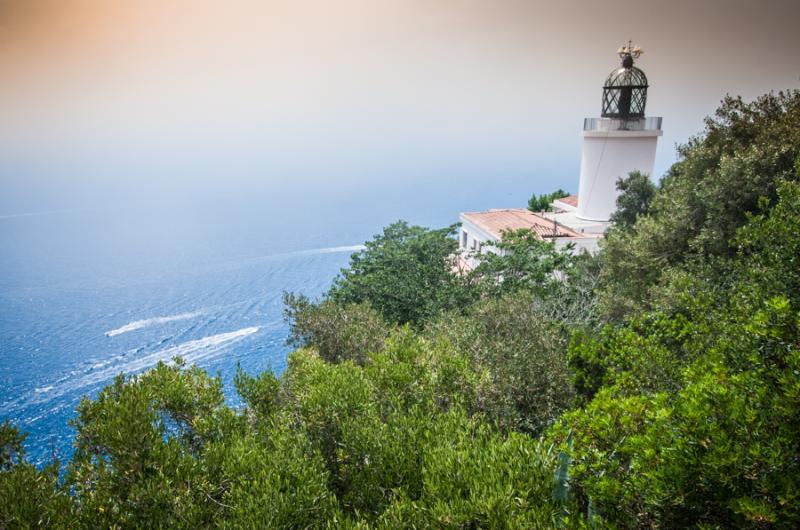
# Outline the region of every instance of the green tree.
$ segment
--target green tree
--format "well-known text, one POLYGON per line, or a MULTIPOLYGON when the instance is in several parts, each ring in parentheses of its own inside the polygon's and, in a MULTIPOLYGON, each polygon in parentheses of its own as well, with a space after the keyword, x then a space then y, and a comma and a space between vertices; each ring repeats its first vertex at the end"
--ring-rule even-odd
MULTIPOLYGON (((787 181, 778 184, 778 199, 771 204, 765 199, 762 210, 757 215, 753 215, 747 225, 739 231, 734 241, 739 254, 743 258, 738 275, 740 284, 750 292, 751 297, 769 296, 787 296, 794 306, 800 307, 800 267, 798 261, 800 254, 800 240, 797 236, 800 231, 800 183, 787 181)), ((800 157, 797 164, 800 173, 800 157)))
POLYGON ((456 225, 437 230, 430 230, 400 221, 386 227, 383 232, 365 244, 365 249, 352 255, 349 268, 343 270, 329 291, 328 298, 341 305, 368 303, 389 322, 394 323, 418 325, 444 310, 458 308, 468 303, 472 295, 463 278, 453 273, 453 256, 457 248, 457 241, 452 237, 456 229, 456 225))
POLYGON ((402 490, 398 496, 378 521, 377 528, 493 528, 506 529, 525 528, 538 529, 584 527, 582 516, 565 517, 562 505, 554 496, 554 457, 543 445, 524 435, 513 433, 506 437, 494 432, 486 425, 471 420, 459 410, 455 409, 431 422, 426 434, 427 446, 422 459, 422 488, 416 496, 402 490))
POLYGON ((270 371, 266 371, 259 375, 253 376, 244 372, 238 364, 234 380, 234 384, 239 394, 247 405, 248 411, 259 420, 268 420, 272 418, 280 406, 279 400, 280 380, 270 371))
POLYGON ((620 178, 615 185, 620 194, 616 200, 616 209, 610 219, 617 227, 624 228, 631 227, 636 221, 638 217, 647 213, 657 188, 648 175, 635 170, 624 178, 620 178))
POLYGON ((5 471, 10 469, 21 462, 24 457, 25 452, 24 447, 24 441, 27 435, 20 432, 7 418, 0 427, 0 471, 5 471))
POLYGON ((95 400, 84 399, 79 406, 74 425, 77 431, 74 456, 68 467, 68 483, 79 500, 81 527, 148 526, 196 527, 209 525, 223 507, 220 503, 224 490, 203 458, 209 446, 236 432, 230 410, 224 407, 220 381, 197 368, 182 370, 180 363, 172 367, 162 363, 142 376, 118 376, 113 384, 103 389, 95 400))
POLYGON ((308 438, 302 430, 292 428, 292 422, 287 418, 282 418, 272 424, 268 432, 261 436, 250 434, 232 441, 221 456, 221 472, 225 479, 221 486, 224 492, 220 504, 226 509, 219 511, 213 525, 222 528, 240 529, 247 528, 315 528, 333 526, 333 522, 343 518, 338 506, 336 497, 328 488, 329 477, 319 453, 314 450, 308 438))
POLYGON ((534 212, 551 211, 551 204, 554 200, 567 197, 569 194, 560 188, 552 193, 539 195, 534 194, 528 201, 528 210, 534 212))
POLYGON ((536 233, 528 229, 517 230, 504 232, 501 241, 494 243, 491 248, 479 255, 480 263, 470 275, 473 284, 485 295, 496 296, 522 291, 529 291, 544 295, 556 287, 574 265, 571 249, 556 250, 554 242, 542 240, 536 233))
POLYGON ((20 431, 6 419, 0 426, 0 501, 0 528, 30 528, 37 527, 60 528, 73 528, 76 524, 74 517, 75 506, 67 488, 63 485, 59 478, 60 463, 56 460, 39 469, 26 460, 24 442, 26 435, 20 431))

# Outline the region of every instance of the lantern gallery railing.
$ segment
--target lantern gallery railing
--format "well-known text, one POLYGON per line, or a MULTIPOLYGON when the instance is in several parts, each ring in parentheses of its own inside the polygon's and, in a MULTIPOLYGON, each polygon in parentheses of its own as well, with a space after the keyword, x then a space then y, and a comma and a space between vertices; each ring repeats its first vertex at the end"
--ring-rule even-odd
POLYGON ((661 130, 662 121, 662 117, 648 117, 644 118, 631 119, 603 118, 584 118, 583 131, 615 131, 619 130, 638 131, 661 130))

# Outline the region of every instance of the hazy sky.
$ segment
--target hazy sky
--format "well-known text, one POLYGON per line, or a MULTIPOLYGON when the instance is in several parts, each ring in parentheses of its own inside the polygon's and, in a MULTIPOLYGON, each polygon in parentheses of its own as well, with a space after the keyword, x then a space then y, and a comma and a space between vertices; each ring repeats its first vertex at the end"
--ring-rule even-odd
POLYGON ((81 208, 99 201, 123 203, 136 197, 236 196, 250 194, 345 196, 364 190, 455 190, 464 196, 504 185, 514 197, 559 186, 577 191, 582 118, 599 115, 602 82, 619 61, 614 51, 629 38, 646 50, 638 64, 650 78, 647 115, 665 117, 656 168, 660 175, 674 159, 674 144, 701 130, 702 120, 727 92, 751 98, 770 90, 800 88, 800 2, 793 0, 546 1, 506 0, 145 1, 0 0, 0 215, 51 208, 81 208))

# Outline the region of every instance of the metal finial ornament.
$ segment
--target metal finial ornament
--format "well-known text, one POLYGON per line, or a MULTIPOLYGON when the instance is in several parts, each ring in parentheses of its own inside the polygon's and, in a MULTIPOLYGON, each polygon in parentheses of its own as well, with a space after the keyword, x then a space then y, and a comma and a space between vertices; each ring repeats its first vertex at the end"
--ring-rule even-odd
POLYGON ((617 52, 620 58, 624 59, 628 55, 637 60, 644 52, 639 46, 634 46, 631 40, 629 40, 627 46, 624 45, 618 48, 617 52))

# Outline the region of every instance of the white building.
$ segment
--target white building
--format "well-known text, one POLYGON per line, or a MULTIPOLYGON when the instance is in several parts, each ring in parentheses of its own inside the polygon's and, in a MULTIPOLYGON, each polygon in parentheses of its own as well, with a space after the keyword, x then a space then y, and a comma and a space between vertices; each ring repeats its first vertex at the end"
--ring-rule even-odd
POLYGON ((492 244, 502 239, 503 232, 521 229, 529 229, 542 239, 555 242, 556 248, 562 248, 571 242, 577 250, 585 249, 593 252, 597 247, 597 241, 603 233, 584 233, 578 232, 564 225, 557 220, 522 209, 494 209, 482 212, 464 212, 460 214, 461 229, 459 235, 459 247, 462 256, 461 267, 472 270, 477 264, 475 256, 471 255, 474 251, 499 253, 500 251, 492 244))
MULTIPOLYGON (((504 231, 525 228, 532 229, 540 238, 554 240, 557 247, 572 243, 577 251, 597 252, 599 240, 610 226, 610 216, 615 211, 618 192, 616 185, 618 178, 627 177, 630 172, 637 170, 652 176, 658 138, 662 134, 660 117, 645 117, 648 82, 643 71, 633 65, 643 51, 629 44, 617 50, 623 63, 607 77, 603 90, 601 118, 585 118, 583 126, 583 145, 578 194, 554 201, 551 212, 532 212, 522 209, 500 209, 483 212, 470 212, 459 215, 462 226, 459 243, 463 255, 483 246, 484 250, 493 251, 490 243, 500 240, 504 231)), ((475 265, 467 260, 464 265, 470 267, 475 265)))

